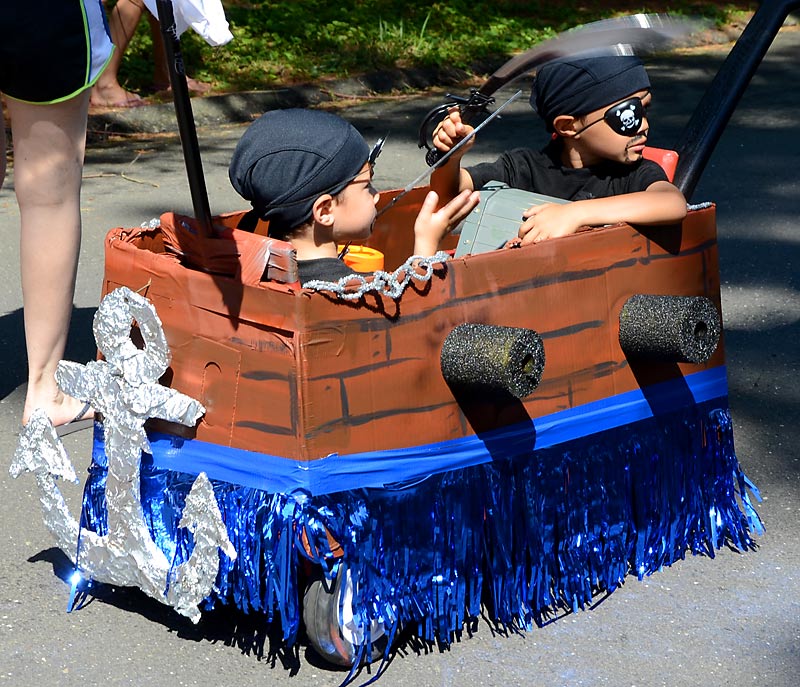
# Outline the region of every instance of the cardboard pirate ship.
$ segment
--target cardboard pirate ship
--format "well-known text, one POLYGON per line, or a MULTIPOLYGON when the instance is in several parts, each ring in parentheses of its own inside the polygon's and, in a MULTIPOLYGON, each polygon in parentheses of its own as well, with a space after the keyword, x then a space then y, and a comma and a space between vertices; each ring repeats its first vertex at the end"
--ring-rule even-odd
MULTIPOLYGON (((630 573, 643 578, 691 552, 711 554, 723 544, 749 550, 760 525, 735 454, 728 407, 714 204, 695 206, 680 225, 643 230, 624 225, 600 228, 514 250, 496 251, 436 261, 420 279, 405 279, 403 292, 367 291, 352 301, 335 290, 301 289, 290 245, 270 238, 264 225, 252 233, 237 229, 241 214, 213 218, 214 233, 205 235, 196 219, 166 213, 156 227, 113 229, 106 239, 105 295, 124 287, 145 297, 158 317, 129 312, 122 328, 146 318, 151 342, 161 326, 170 357, 159 371, 161 387, 203 405, 201 419, 149 420, 133 488, 152 542, 173 569, 187 564, 200 540, 182 517, 200 476, 212 486, 208 504, 224 525, 214 583, 204 587, 202 609, 223 603, 279 621, 286 641, 294 641, 303 616, 310 641, 327 659, 349 665, 372 659, 383 636, 411 626, 423 639, 447 643, 482 611, 505 626, 527 628, 560 611, 581 608, 599 592, 615 590, 630 573)), ((93 460, 83 502, 82 525, 95 537, 111 536, 111 500, 120 486, 103 417, 96 424, 93 460)), ((426 189, 416 189, 381 217, 368 246, 384 254, 387 274, 400 281, 413 245, 413 222, 426 189)), ((715 141, 707 129, 682 144, 678 175, 688 198, 699 173, 695 159, 683 163, 685 151, 706 159, 715 141)), ((761 54, 745 41, 753 70, 768 46, 758 12, 742 38, 761 41, 761 54)))
MULTIPOLYGON (((297 559, 307 557, 333 578, 346 567, 352 580, 354 630, 347 648, 328 657, 352 662, 376 623, 387 629, 418 623, 423 637, 447 642, 486 603, 499 621, 524 628, 563 608, 583 607, 599 590, 614 590, 633 569, 641 578, 693 551, 711 552, 725 543, 750 549, 750 527, 757 523, 734 452, 727 403, 723 345, 718 340, 719 278, 713 206, 691 211, 682 225, 641 231, 625 225, 596 229, 524 249, 469 255, 435 265, 429 279, 394 298, 372 292, 352 303, 329 292, 299 288, 290 245, 229 227, 210 239, 197 239, 191 218, 166 214, 157 228, 115 229, 107 236, 105 293, 124 285, 149 299, 158 314, 173 358, 162 383, 200 402, 207 411, 194 428, 152 422, 149 437, 152 453, 142 459, 142 505, 157 543, 177 559, 192 546, 178 524, 181 499, 201 471, 210 478, 238 557, 223 557, 213 599, 232 600, 245 611, 279 612, 288 639, 299 623, 297 559), (644 352, 624 352, 619 332, 645 318, 644 352), (654 315, 654 301, 632 316, 633 297, 666 298, 673 305, 665 321, 654 315), (669 323, 678 321, 665 352, 659 349, 669 323)), ((382 217, 369 244, 384 254, 388 271, 400 266, 411 250, 414 218, 425 189, 419 189, 382 217)), ((90 528, 103 533, 103 433, 98 428, 92 482, 85 505, 90 528)), ((219 223, 236 224, 235 214, 219 223)))

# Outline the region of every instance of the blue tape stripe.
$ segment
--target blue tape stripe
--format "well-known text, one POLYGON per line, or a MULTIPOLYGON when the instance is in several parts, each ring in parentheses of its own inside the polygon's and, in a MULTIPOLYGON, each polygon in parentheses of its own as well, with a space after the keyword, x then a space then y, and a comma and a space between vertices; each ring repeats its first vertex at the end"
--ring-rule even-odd
POLYGON ((150 439, 155 467, 193 474, 204 472, 212 479, 263 490, 271 493, 320 495, 361 488, 398 486, 442 472, 460 469, 493 461, 492 452, 500 448, 504 457, 529 454, 535 449, 543 449, 652 417, 656 414, 717 399, 725 399, 727 395, 726 367, 721 366, 667 382, 625 393, 476 436, 387 451, 347 454, 334 454, 309 462, 305 462, 161 434, 151 434, 150 439))

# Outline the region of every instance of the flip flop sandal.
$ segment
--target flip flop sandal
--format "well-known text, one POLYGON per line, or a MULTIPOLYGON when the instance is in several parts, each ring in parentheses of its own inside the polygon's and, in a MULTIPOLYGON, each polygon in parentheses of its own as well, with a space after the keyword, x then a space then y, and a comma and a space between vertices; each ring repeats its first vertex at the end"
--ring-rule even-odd
POLYGON ((57 436, 61 437, 93 427, 94 423, 94 416, 87 418, 82 417, 93 407, 87 402, 73 419, 66 423, 55 428, 57 436))

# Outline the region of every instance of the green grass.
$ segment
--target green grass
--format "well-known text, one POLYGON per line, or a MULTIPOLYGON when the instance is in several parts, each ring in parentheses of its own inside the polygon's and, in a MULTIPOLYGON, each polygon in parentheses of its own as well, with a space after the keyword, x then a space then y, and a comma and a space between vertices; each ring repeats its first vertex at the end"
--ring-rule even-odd
MULTIPOLYGON (((212 49, 190 30, 182 37, 182 49, 190 75, 213 83, 216 91, 237 91, 357 74, 391 67, 420 67, 446 65, 482 74, 484 65, 502 60, 566 29, 609 16, 644 11, 666 11, 709 18, 718 23, 726 23, 739 12, 754 7, 754 2, 739 0, 735 3, 657 0, 643 5, 635 0, 619 0, 613 3, 600 0, 561 0, 546 2, 523 0, 451 0, 433 3, 416 0, 260 0, 223 0, 235 40, 225 46, 212 49)), ((119 80, 133 90, 146 90, 152 79, 153 49, 147 22, 142 21, 125 57, 119 80)))

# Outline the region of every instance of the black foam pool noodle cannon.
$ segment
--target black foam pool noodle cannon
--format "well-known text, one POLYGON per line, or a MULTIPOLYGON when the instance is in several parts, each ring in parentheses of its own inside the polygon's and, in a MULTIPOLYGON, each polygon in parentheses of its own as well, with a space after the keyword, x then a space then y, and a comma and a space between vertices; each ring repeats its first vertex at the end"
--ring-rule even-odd
POLYGON ((467 323, 456 326, 446 337, 441 351, 440 364, 443 377, 454 393, 487 396, 511 396, 521 399, 530 395, 539 384, 545 363, 544 345, 538 333, 529 329, 484 324, 467 323))
POLYGON ((627 358, 664 362, 685 362, 698 364, 706 362, 714 353, 718 345, 721 331, 721 319, 717 308, 713 302, 704 296, 687 297, 663 295, 639 295, 628 298, 620 313, 619 343, 627 358))

